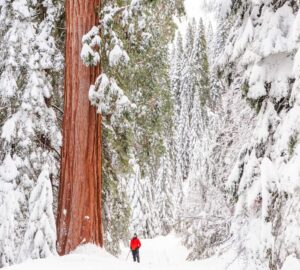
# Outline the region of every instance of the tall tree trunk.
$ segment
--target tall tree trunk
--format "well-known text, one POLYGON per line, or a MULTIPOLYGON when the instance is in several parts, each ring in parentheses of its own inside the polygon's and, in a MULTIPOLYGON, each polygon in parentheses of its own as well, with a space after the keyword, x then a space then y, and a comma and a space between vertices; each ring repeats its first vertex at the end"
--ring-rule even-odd
POLYGON ((94 83, 97 76, 100 72, 99 68, 92 68, 84 66, 80 58, 80 53, 82 45, 82 36, 89 31, 91 27, 97 24, 96 8, 100 6, 100 0, 66 0, 66 26, 67 30, 66 45, 66 56, 64 106, 63 139, 61 177, 57 222, 57 231, 58 239, 57 248, 60 255, 66 254, 73 250, 79 245, 85 243, 92 243, 103 246, 102 219, 101 194, 102 191, 101 182, 101 116, 96 113, 96 109, 90 105, 88 98, 88 92, 90 85, 94 83))

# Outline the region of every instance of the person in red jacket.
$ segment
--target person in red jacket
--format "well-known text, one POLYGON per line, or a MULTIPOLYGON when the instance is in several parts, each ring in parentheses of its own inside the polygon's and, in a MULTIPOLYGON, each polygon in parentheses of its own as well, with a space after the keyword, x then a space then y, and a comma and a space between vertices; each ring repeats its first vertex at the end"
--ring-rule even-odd
POLYGON ((139 263, 140 262, 139 249, 141 247, 141 243, 137 236, 137 234, 135 233, 133 238, 132 238, 130 243, 130 247, 133 257, 134 262, 138 261, 137 262, 139 263))

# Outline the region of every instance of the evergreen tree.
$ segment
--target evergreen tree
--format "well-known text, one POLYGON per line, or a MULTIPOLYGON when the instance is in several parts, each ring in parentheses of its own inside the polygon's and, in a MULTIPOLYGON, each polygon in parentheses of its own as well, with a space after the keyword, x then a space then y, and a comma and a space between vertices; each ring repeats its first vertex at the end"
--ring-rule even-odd
POLYGON ((171 84, 170 86, 173 99, 174 109, 175 115, 174 116, 175 118, 179 116, 180 109, 181 105, 180 102, 181 82, 183 66, 183 41, 181 33, 178 30, 176 40, 174 44, 173 52, 170 61, 170 80, 171 84))
POLYGON ((155 206, 158 211, 158 217, 160 221, 161 233, 165 235, 171 232, 179 216, 179 209, 180 201, 182 197, 181 192, 182 192, 181 179, 179 180, 176 176, 176 171, 174 170, 176 162, 175 161, 175 151, 174 147, 172 143, 174 137, 168 138, 167 131, 169 131, 171 127, 169 126, 164 135, 166 139, 165 140, 165 146, 166 152, 161 158, 160 162, 160 166, 158 170, 157 177, 155 184, 156 199, 155 206))
MULTIPOLYGON (((199 92, 196 92, 194 97, 194 101, 193 106, 191 113, 192 116, 191 121, 190 135, 191 139, 191 146, 189 151, 191 164, 195 164, 198 162, 199 156, 197 159, 194 154, 200 150, 196 148, 200 146, 199 145, 198 143, 201 139, 204 139, 205 132, 207 127, 206 126, 205 119, 203 116, 203 108, 201 107, 201 103, 199 95, 199 92)), ((199 171, 201 167, 199 167, 193 172, 199 171)))
POLYGON ((1 219, 0 228, 0 251, 2 255, 1 257, 0 266, 1 267, 7 266, 14 263, 17 253, 18 248, 18 244, 16 231, 18 227, 18 221, 17 216, 20 215, 20 211, 18 203, 18 198, 16 190, 17 185, 15 180, 18 175, 18 171, 14 160, 13 161, 11 157, 8 153, 4 159, 2 164, 0 167, 0 179, 1 183, 0 198, 0 221, 1 219))
POLYGON ((128 191, 132 214, 131 218, 130 231, 131 233, 135 232, 142 236, 147 238, 151 238, 160 233, 159 229, 160 224, 157 218, 157 210, 155 209, 153 192, 155 192, 151 184, 151 178, 147 174, 143 177, 139 166, 136 161, 132 160, 133 169, 133 173, 130 177, 129 182, 128 191))
POLYGON ((206 38, 204 25, 202 19, 200 19, 198 28, 197 28, 195 36, 195 40, 193 48, 192 58, 191 65, 192 74, 191 75, 191 79, 194 83, 193 89, 194 93, 199 92, 200 101, 203 108, 207 105, 209 105, 211 97, 210 96, 210 71, 208 59, 208 54, 206 38))
MULTIPOLYGON (((0 15, 1 25, 1 38, 0 45, 1 57, 6 60, 1 62, 0 75, 0 90, 1 100, 4 110, 1 116, 6 120, 2 123, 1 134, 1 144, 2 148, 0 165, 5 167, 9 158, 11 169, 18 171, 8 179, 1 178, 1 185, 7 186, 7 182, 11 183, 9 198, 5 199, 6 203, 15 203, 14 207, 6 205, 11 211, 9 218, 15 237, 8 237, 1 253, 1 260, 3 265, 16 263, 27 229, 31 226, 29 200, 30 194, 37 184, 37 180, 42 172, 42 167, 46 164, 50 164, 49 174, 45 181, 57 178, 57 154, 59 150, 61 139, 56 116, 51 104, 53 93, 52 77, 54 73, 60 70, 62 58, 56 47, 54 38, 52 35, 59 4, 55 5, 50 1, 35 3, 28 1, 3 1, 1 5, 0 15)), ((0 220, 0 230, 8 232, 7 227, 8 216, 0 220)), ((52 246, 55 247, 55 232, 54 237, 50 236, 52 246)), ((55 228, 54 218, 47 224, 55 228)), ((30 254, 25 254, 23 259, 30 258, 30 254)), ((38 205, 41 201, 33 202, 38 205)))
POLYGON ((18 261, 22 262, 29 257, 33 259, 44 258, 51 255, 56 254, 56 234, 55 221, 53 211, 53 203, 52 188, 51 183, 49 177, 49 172, 47 168, 43 168, 42 172, 41 172, 37 181, 36 185, 32 191, 29 200, 29 219, 28 224, 19 256, 18 261))
MULTIPOLYGON (((181 107, 182 103, 180 98, 181 94, 182 76, 183 64, 183 41, 181 33, 178 30, 176 39, 174 43, 174 51, 173 58, 170 59, 170 80, 171 84, 170 85, 173 103, 174 105, 174 114, 172 119, 173 141, 174 141, 173 146, 173 151, 174 155, 173 156, 175 171, 175 177, 176 183, 180 184, 183 180, 182 173, 182 166, 181 161, 182 161, 180 153, 181 149, 181 139, 179 125, 178 127, 180 117, 181 107)), ((181 200, 180 195, 178 198, 178 202, 182 201, 181 200)), ((180 206, 180 203, 176 204, 180 206)))
MULTIPOLYGON (((298 216, 292 219, 291 223, 284 222, 288 205, 296 211, 292 203, 298 199, 299 193, 293 188, 284 188, 292 183, 288 180, 291 174, 284 170, 293 170, 296 157, 298 141, 298 130, 288 128, 296 125, 289 112, 298 117, 296 102, 291 102, 291 93, 299 91, 298 86, 293 83, 297 80, 292 69, 292 63, 297 63, 295 53, 298 48, 298 41, 291 37, 299 36, 298 30, 292 33, 299 4, 293 1, 268 1, 263 4, 246 1, 240 1, 233 4, 232 11, 227 21, 231 25, 221 63, 228 68, 223 76, 227 81, 227 87, 237 87, 256 115, 257 124, 253 131, 250 142, 244 146, 228 181, 228 188, 235 211, 232 228, 235 239, 234 243, 240 255, 247 259, 247 266, 265 269, 280 269, 286 259, 291 253, 298 255, 299 251, 294 242, 288 235, 282 234, 283 230, 291 230, 294 225, 299 223, 298 216), (257 239, 257 243, 250 242, 253 237, 257 239)), ((293 239, 299 237, 298 233, 294 232, 293 239)))
POLYGON ((196 28, 196 21, 193 17, 192 21, 189 21, 186 30, 184 44, 184 58, 185 63, 188 63, 190 60, 191 62, 192 53, 194 44, 196 28))

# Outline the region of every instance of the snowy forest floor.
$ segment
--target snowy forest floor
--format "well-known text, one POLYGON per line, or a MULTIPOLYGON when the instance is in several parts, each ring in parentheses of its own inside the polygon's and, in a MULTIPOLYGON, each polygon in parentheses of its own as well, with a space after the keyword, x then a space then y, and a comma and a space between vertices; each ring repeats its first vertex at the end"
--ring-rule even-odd
MULTIPOLYGON (((235 260, 235 255, 232 251, 220 257, 214 257, 206 260, 190 262, 185 261, 188 254, 187 248, 183 247, 179 239, 173 234, 164 237, 162 236, 152 239, 142 240, 142 247, 140 253, 142 262, 139 264, 132 262, 131 253, 128 257, 128 248, 124 248, 120 258, 116 258, 99 248, 92 245, 86 245, 78 248, 76 251, 69 255, 61 257, 55 256, 46 259, 30 260, 25 263, 6 268, 9 270, 81 270, 97 270, 101 269, 112 270, 200 270, 240 270, 245 269, 245 265, 241 261, 235 260)), ((281 269, 288 270, 300 269, 297 260, 291 260, 281 269)))
POLYGON ((103 250, 91 245, 82 246, 76 250, 73 254, 61 257, 56 257, 54 256, 46 259, 32 260, 28 261, 25 263, 7 268, 7 269, 12 270, 65 270, 69 269, 76 270, 97 270, 101 269, 114 270, 197 270, 201 269, 210 270, 223 270, 227 269, 234 270, 241 270, 242 268, 237 261, 232 264, 231 263, 234 257, 229 255, 217 258, 212 258, 207 260, 191 262, 187 262, 186 259, 188 252, 186 248, 182 246, 179 239, 173 234, 171 234, 165 237, 161 236, 154 239, 142 240, 142 247, 140 251, 141 263, 139 264, 132 262, 131 254, 129 255, 127 261, 126 259, 129 249, 124 247, 122 255, 118 259, 112 256, 103 250))

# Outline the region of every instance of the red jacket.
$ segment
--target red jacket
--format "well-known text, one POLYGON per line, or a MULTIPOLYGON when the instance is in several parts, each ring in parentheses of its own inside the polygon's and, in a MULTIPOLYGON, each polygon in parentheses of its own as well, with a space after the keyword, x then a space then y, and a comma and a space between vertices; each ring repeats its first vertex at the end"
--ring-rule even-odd
POLYGON ((134 238, 132 238, 130 244, 130 246, 131 250, 135 250, 141 247, 141 243, 139 239, 136 237, 134 238))

